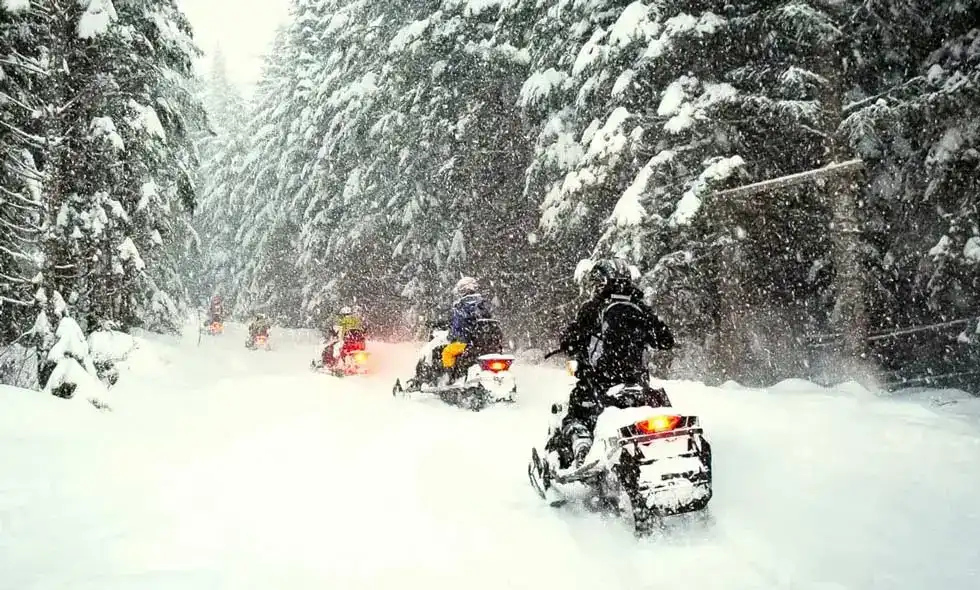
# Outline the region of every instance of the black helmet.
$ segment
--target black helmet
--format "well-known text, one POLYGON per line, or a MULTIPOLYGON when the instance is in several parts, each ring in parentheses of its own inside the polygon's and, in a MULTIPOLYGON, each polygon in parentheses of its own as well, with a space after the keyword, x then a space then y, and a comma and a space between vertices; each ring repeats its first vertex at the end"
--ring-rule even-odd
POLYGON ((596 262, 585 276, 586 285, 593 295, 602 292, 617 293, 627 293, 634 285, 635 274, 633 269, 624 259, 604 259, 596 262))

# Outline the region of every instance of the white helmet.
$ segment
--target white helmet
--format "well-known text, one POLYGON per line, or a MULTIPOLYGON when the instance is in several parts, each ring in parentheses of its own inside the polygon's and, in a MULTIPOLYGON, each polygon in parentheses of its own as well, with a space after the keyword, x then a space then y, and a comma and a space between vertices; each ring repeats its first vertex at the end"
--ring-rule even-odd
POLYGON ((462 277, 456 284, 453 291, 457 297, 475 293, 479 291, 479 283, 475 278, 469 277, 462 277))
POLYGON ((351 315, 353 312, 350 306, 345 306, 340 309, 340 315, 351 315))

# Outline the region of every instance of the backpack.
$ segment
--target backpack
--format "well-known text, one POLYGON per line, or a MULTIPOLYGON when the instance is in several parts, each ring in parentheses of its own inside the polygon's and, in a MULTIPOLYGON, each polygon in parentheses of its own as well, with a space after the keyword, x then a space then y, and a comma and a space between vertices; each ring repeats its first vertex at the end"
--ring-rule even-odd
POLYGON ((609 300, 599 312, 596 325, 588 347, 589 364, 599 373, 612 379, 622 379, 642 371, 644 366, 644 353, 647 339, 646 328, 648 321, 648 313, 632 300, 629 295, 611 295, 609 300))
POLYGON ((503 353, 503 332, 498 321, 490 318, 478 318, 472 334, 472 347, 481 354, 503 353))

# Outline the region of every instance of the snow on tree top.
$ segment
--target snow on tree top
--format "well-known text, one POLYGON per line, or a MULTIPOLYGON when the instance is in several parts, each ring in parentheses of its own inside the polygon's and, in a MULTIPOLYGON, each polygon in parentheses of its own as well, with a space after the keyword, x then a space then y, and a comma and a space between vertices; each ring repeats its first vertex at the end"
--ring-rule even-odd
POLYGON ((620 96, 630 85, 632 83, 635 76, 635 71, 632 69, 626 69, 619 75, 614 84, 611 91, 611 96, 616 97, 620 96))
POLYGON ((157 113, 153 107, 141 105, 133 100, 129 100, 128 106, 136 115, 128 120, 129 125, 135 129, 140 129, 144 130, 149 134, 164 140, 166 139, 166 133, 157 113))
POLYGON ((649 7, 642 2, 637 0, 625 8, 609 31, 609 45, 621 47, 637 39, 648 39, 660 34, 659 25, 649 19, 649 7))
POLYGON ((640 171, 631 184, 619 199, 610 218, 618 227, 640 225, 646 217, 646 212, 642 205, 640 199, 647 188, 655 168, 660 164, 654 157, 640 171))
POLYGON ((158 197, 159 192, 156 183, 152 181, 149 181, 141 185, 140 191, 141 197, 137 204, 136 211, 142 211, 150 202, 158 197))
POLYGON ((57 361, 67 355, 80 359, 86 359, 89 355, 89 349, 88 344, 80 327, 72 318, 66 316, 60 320, 55 334, 58 339, 57 343, 49 352, 47 358, 53 361, 57 361))
POLYGON ((330 35, 344 28, 350 20, 350 15, 345 12, 338 12, 332 16, 324 32, 325 35, 330 35))
POLYGON ((405 50, 408 46, 417 41, 430 25, 430 19, 423 19, 411 23, 401 28, 390 41, 388 49, 389 53, 399 53, 405 50))
POLYGON ((520 105, 525 108, 531 106, 548 97, 555 88, 560 86, 568 79, 568 75, 551 67, 543 71, 536 71, 523 83, 520 94, 520 105))
POLYGON ((671 116, 678 113, 682 104, 686 100, 685 85, 689 79, 686 75, 668 85, 664 92, 659 106, 657 112, 658 116, 671 116))
POLYGON ((466 0, 466 7, 463 14, 468 17, 478 16, 487 10, 493 7, 499 7, 503 2, 503 0, 466 0))
POLYGON ((937 243, 929 250, 928 254, 934 258, 946 256, 948 253, 951 241, 948 235, 943 235, 937 243))
MULTIPOLYGON (((85 11, 80 18, 77 30, 78 36, 83 39, 90 39, 100 35, 105 34, 109 27, 118 17, 114 6, 111 0, 88 0, 88 5, 85 11)), ((79 0, 79 4, 84 5, 86 0, 79 0)))
POLYGON ((693 32, 699 35, 712 34, 727 22, 724 18, 710 12, 705 12, 699 19, 689 14, 681 14, 668 19, 664 24, 664 30, 658 38, 651 41, 644 53, 645 58, 654 59, 658 58, 672 45, 674 37, 693 32))
POLYGON ((543 151, 541 155, 542 162, 554 165, 560 170, 565 171, 573 169, 584 157, 584 150, 571 133, 562 132, 556 135, 555 140, 548 145, 543 151))
POLYGON ((478 55, 485 58, 492 58, 497 57, 511 62, 525 65, 530 63, 531 59, 529 51, 525 48, 519 49, 508 42, 496 44, 488 40, 484 39, 477 43, 470 41, 465 45, 464 50, 468 53, 478 55))
POLYGON ((606 35, 606 31, 600 27, 593 33, 589 41, 584 44, 578 54, 572 68, 572 76, 578 76, 581 74, 603 55, 604 49, 600 44, 601 39, 606 35))
POLYGON ((117 151, 121 151, 125 149, 125 145, 122 138, 119 134, 113 120, 109 117, 94 117, 90 126, 90 133, 89 137, 94 140, 103 139, 109 142, 112 147, 117 151))
POLYGON ((604 126, 592 136, 585 158, 592 159, 616 155, 626 146, 626 137, 623 133, 622 128, 625 123, 631 116, 625 107, 617 107, 609 116, 604 126))
POLYGON ((332 94, 327 102, 331 106, 336 107, 351 102, 352 100, 371 95, 378 91, 377 80, 377 75, 373 72, 367 72, 362 78, 339 89, 332 94))
POLYGON ((669 133, 676 134, 680 133, 694 125, 694 118, 695 110, 693 105, 689 103, 685 103, 680 106, 679 111, 670 119, 664 125, 663 129, 669 133))
POLYGON ((700 196, 709 187, 709 183, 725 179, 746 163, 739 155, 728 158, 717 158, 712 160, 681 198, 669 220, 670 226, 687 225, 699 211, 702 203, 700 196))
POLYGON ((12 13, 28 9, 30 5, 30 0, 0 0, 0 5, 6 10, 12 13))
POLYGON ((963 257, 969 262, 975 264, 980 262, 980 237, 974 236, 966 241, 963 250, 963 257))
POLYGON ((145 264, 134 242, 130 237, 126 237, 120 245, 119 248, 119 258, 123 261, 132 261, 139 272, 145 269, 145 264))

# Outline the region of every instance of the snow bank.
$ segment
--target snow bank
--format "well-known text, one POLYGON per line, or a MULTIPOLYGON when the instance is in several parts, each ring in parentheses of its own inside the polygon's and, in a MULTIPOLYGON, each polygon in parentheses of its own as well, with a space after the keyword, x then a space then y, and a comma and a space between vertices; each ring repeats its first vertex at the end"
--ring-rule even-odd
POLYGON ((92 357, 94 362, 111 362, 123 360, 138 346, 135 338, 125 333, 114 331, 100 331, 94 333, 89 336, 89 344, 92 357))
POLYGON ((15 439, 21 437, 69 437, 76 433, 90 429, 92 425, 104 424, 108 415, 102 413, 83 400, 66 400, 42 392, 0 384, 0 435, 8 439, 15 439))
POLYGON ((787 399, 812 399, 819 397, 867 403, 879 402, 875 406, 881 412, 913 418, 941 417, 963 419, 980 426, 980 398, 962 390, 950 389, 911 388, 891 391, 863 385, 854 381, 850 381, 830 386, 821 385, 807 380, 794 378, 785 380, 764 389, 743 386, 733 381, 726 382, 719 389, 730 391, 734 394, 741 392, 765 393, 787 399))

